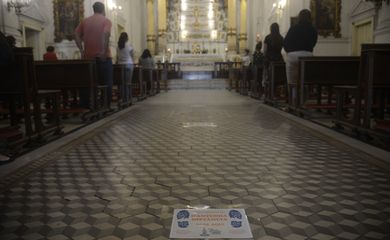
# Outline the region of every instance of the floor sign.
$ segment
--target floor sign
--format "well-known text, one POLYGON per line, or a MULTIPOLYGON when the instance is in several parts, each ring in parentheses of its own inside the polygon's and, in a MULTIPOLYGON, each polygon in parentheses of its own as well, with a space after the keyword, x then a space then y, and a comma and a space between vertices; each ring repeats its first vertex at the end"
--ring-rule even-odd
POLYGON ((253 238, 248 220, 244 209, 203 209, 199 210, 195 209, 175 209, 174 212, 170 234, 170 238, 199 238, 203 239, 222 238, 244 239, 253 238))

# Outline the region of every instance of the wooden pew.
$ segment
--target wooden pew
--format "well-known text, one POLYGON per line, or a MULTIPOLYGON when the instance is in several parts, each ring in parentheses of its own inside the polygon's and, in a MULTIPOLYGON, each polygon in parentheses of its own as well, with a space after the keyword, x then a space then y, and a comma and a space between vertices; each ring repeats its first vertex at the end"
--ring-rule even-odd
POLYGON ((159 80, 159 84, 160 88, 164 88, 165 91, 168 91, 168 70, 164 63, 156 63, 157 71, 159 71, 159 76, 160 76, 159 80))
POLYGON ((179 62, 175 63, 165 63, 166 68, 167 66, 167 71, 168 79, 177 79, 182 77, 181 68, 181 63, 177 63, 179 62))
POLYGON ((155 86, 155 82, 154 78, 153 69, 149 68, 142 68, 142 78, 146 85, 146 90, 145 88, 146 94, 147 96, 151 96, 155 95, 155 90, 156 90, 155 86))
POLYGON ((286 70, 285 63, 283 62, 271 62, 269 67, 268 78, 268 82, 265 83, 264 96, 264 102, 268 104, 275 105, 276 105, 281 101, 287 101, 287 85, 286 70))
POLYGON ((213 78, 228 78, 229 76, 229 62, 216 62, 215 61, 214 66, 213 78))
POLYGON ((304 110, 315 109, 319 109, 336 110, 336 103, 332 102, 333 96, 333 89, 335 86, 346 85, 356 85, 357 83, 360 59, 359 57, 335 56, 328 56, 324 57, 303 57, 299 58, 300 73, 300 78, 297 84, 297 104, 289 104, 295 106, 297 111, 301 113, 308 113, 304 110), (324 87, 328 89, 327 96, 327 103, 323 105, 322 98, 323 93, 322 90, 324 87), (316 100, 316 104, 306 104, 313 96, 316 100), (308 91, 316 89, 314 91, 308 91))
MULTIPOLYGON (((153 68, 153 78, 154 82, 155 94, 156 94, 160 93, 161 89, 161 85, 162 81, 163 70, 159 68, 155 68, 154 70, 153 68)), ((167 86, 164 86, 165 90, 166 90, 167 86)))
POLYGON ((251 91, 250 95, 251 97, 256 99, 260 99, 263 93, 262 81, 263 77, 263 68, 262 66, 256 67, 256 66, 252 68, 253 75, 251 85, 251 91))
POLYGON ((246 97, 248 94, 248 92, 251 86, 252 74, 251 67, 249 66, 242 66, 240 75, 239 84, 239 91, 241 95, 245 95, 246 97))
POLYGON ((131 105, 132 105, 132 93, 131 80, 130 78, 128 83, 127 81, 126 76, 126 65, 122 64, 114 64, 113 67, 113 84, 117 86, 118 88, 119 93, 118 104, 118 109, 122 109, 131 105), (129 97, 128 99, 125 99, 123 95, 124 95, 124 91, 127 91, 124 89, 127 89, 129 97))
POLYGON ((239 78, 240 80, 241 67, 242 63, 240 62, 228 62, 229 66, 228 86, 230 92, 233 89, 235 89, 238 93, 239 89, 239 78))
POLYGON ((63 109, 62 113, 82 113, 82 120, 94 119, 101 116, 109 111, 106 90, 107 86, 102 83, 98 83, 98 80, 96 70, 96 63, 92 60, 63 60, 59 61, 35 61, 35 68, 37 79, 37 84, 39 89, 67 89, 69 90, 77 88, 88 89, 90 96, 89 110, 81 108, 67 110, 63 109))
POLYGON ((44 136, 50 133, 60 134, 62 127, 60 123, 59 112, 59 101, 60 91, 56 90, 52 90, 46 91, 42 90, 38 90, 37 85, 34 64, 32 48, 14 48, 15 62, 9 65, 1 66, 2 82, 2 86, 0 91, 0 95, 7 98, 9 108, 6 113, 10 115, 10 126, 12 127, 1 129, 6 142, 8 137, 17 138, 12 140, 25 141, 20 138, 22 133, 18 131, 18 112, 22 114, 24 122, 26 140, 36 140, 41 141, 44 136), (49 124, 44 124, 42 120, 42 115, 44 112, 41 106, 42 100, 49 99, 53 102, 51 112, 53 121, 49 124), (21 105, 22 109, 18 110, 18 101, 21 105), (13 130, 17 131, 12 133, 13 130))
POLYGON ((377 135, 390 141, 390 131, 388 131, 389 119, 386 120, 384 111, 389 105, 388 99, 390 95, 390 81, 388 72, 390 68, 390 44, 363 44, 360 60, 359 76, 358 83, 354 85, 339 86, 337 89, 337 118, 335 122, 336 127, 347 127, 362 134, 377 135), (349 121, 343 117, 343 112, 345 108, 344 102, 346 93, 354 97, 354 108, 352 120, 349 121), (372 131, 374 122, 373 117, 377 124, 376 128, 383 129, 379 131, 372 131))
POLYGON ((133 89, 132 95, 138 99, 136 100, 142 100, 146 99, 147 96, 146 91, 146 83, 143 79, 142 67, 138 64, 137 63, 134 67, 133 73, 132 84, 132 91, 133 89))

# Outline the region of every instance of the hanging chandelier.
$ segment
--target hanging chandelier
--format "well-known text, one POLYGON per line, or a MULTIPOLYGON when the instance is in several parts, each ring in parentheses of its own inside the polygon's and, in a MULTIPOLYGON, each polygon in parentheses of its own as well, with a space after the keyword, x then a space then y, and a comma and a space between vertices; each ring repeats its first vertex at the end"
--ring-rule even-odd
POLYGON ((11 11, 12 8, 14 8, 16 13, 19 14, 21 13, 22 8, 30 6, 31 2, 31 0, 9 0, 7 3, 7 7, 8 11, 11 11))

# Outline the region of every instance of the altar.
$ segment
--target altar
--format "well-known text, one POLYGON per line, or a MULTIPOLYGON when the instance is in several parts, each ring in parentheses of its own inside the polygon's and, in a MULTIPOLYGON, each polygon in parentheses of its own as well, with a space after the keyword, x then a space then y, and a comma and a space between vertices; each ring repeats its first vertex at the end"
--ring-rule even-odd
POLYGON ((213 71, 214 69, 214 63, 224 61, 224 55, 214 54, 172 54, 171 58, 171 62, 180 62, 181 64, 181 70, 184 71, 213 71))
POLYGON ((166 51, 162 55, 164 60, 181 63, 181 71, 214 71, 214 62, 220 62, 226 60, 227 38, 227 20, 226 7, 224 1, 204 0, 172 0, 168 2, 168 22, 166 51))
POLYGON ((201 41, 194 39, 187 39, 186 41, 170 42, 168 42, 167 47, 171 53, 176 54, 214 54, 223 55, 226 53, 227 43, 222 41, 215 41, 205 40, 201 41))

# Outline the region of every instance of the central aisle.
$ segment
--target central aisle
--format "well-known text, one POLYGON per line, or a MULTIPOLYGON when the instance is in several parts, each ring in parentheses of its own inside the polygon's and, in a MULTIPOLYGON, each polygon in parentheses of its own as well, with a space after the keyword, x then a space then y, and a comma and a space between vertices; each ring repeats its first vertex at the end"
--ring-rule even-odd
POLYGON ((267 109, 257 101, 223 90, 193 90, 189 91, 171 91, 142 102, 125 116, 81 139, 47 159, 48 165, 22 180, 0 195, 0 239, 14 239, 22 237, 26 239, 92 239, 113 236, 106 239, 167 239, 171 223, 171 215, 174 208, 186 208, 190 206, 209 206, 213 208, 242 208, 246 209, 255 239, 390 239, 390 176, 360 158, 357 153, 337 145, 267 109))

